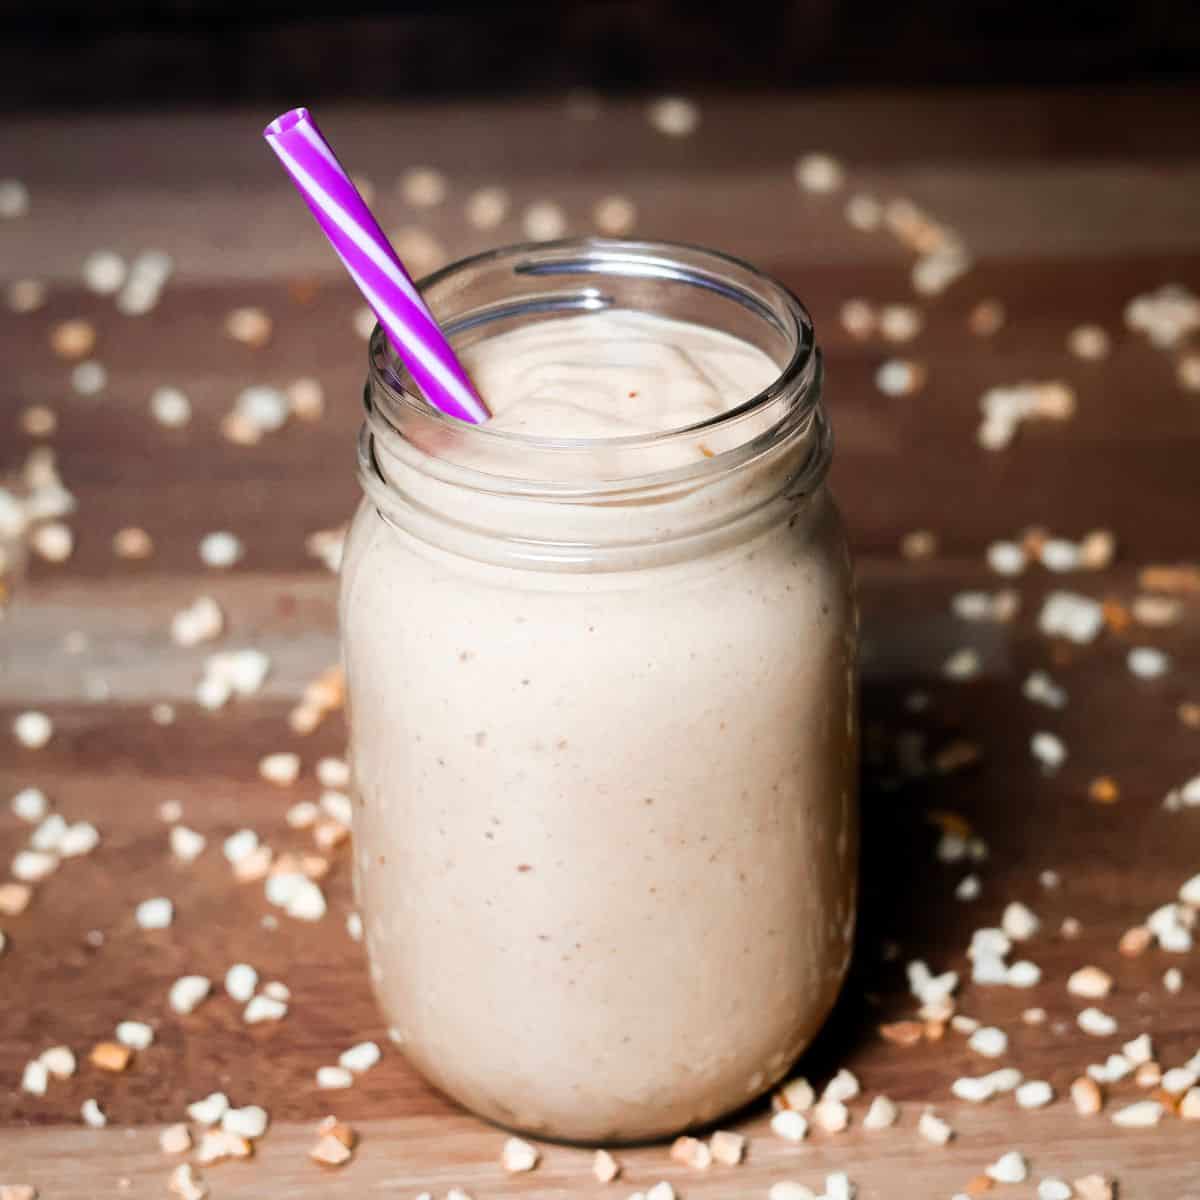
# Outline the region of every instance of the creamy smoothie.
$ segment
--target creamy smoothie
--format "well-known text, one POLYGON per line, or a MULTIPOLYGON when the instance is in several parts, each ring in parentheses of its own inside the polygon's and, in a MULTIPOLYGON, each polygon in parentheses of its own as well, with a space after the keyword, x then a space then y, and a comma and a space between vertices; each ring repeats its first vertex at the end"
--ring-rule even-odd
MULTIPOLYGON (((587 1142, 646 1139, 710 1121, 754 1098, 781 1077, 824 1020, 844 976, 853 937, 857 845, 855 687, 856 633, 848 558, 837 513, 823 486, 787 491, 813 452, 812 433, 723 469, 720 431, 713 425, 669 440, 652 461, 687 478, 590 498, 579 484, 517 497, 474 476, 471 487, 438 477, 437 449, 375 439, 380 483, 360 507, 345 548, 341 603, 355 789, 354 864, 372 976, 395 1041, 433 1083, 481 1115, 533 1134, 587 1142), (561 547, 580 544, 577 564, 561 547)), ((495 416, 489 428, 515 437, 594 439, 598 475, 626 477, 621 440, 695 426, 742 405, 779 377, 781 365, 752 344, 709 327, 621 309, 546 320, 480 339, 462 349, 463 360, 495 416)))

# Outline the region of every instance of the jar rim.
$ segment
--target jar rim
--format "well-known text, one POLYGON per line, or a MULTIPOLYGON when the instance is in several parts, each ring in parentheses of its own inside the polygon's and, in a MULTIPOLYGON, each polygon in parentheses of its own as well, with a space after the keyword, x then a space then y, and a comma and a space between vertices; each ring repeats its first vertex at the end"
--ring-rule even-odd
MULTIPOLYGON (((550 437, 466 422, 432 407, 413 386, 409 373, 377 323, 369 342, 368 408, 381 395, 392 415, 420 419, 431 428, 478 445, 543 454, 620 451, 667 446, 739 423, 793 394, 796 403, 789 415, 804 420, 819 401, 819 390, 809 386, 817 372, 818 359, 812 318, 793 292, 773 276, 734 255, 685 242, 588 236, 541 242, 525 242, 498 247, 454 261, 417 281, 449 338, 480 321, 478 314, 445 317, 437 312, 436 289, 460 275, 511 259, 515 274, 606 273, 647 276, 714 289, 763 317, 791 340, 792 355, 767 386, 734 407, 693 424, 662 431, 610 437, 550 437), (745 286, 716 277, 721 270, 744 276, 745 286), (750 291, 750 285, 768 294, 766 299, 750 291)), ((716 468, 726 463, 742 448, 735 444, 705 460, 716 468)), ((577 311, 595 311, 609 306, 598 295, 593 302, 575 304, 577 311)))

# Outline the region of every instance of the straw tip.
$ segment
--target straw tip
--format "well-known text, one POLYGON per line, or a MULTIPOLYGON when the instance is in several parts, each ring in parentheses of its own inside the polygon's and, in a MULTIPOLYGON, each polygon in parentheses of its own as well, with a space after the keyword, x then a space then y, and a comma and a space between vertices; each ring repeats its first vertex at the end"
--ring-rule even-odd
POLYGON ((283 135, 303 122, 310 120, 309 110, 304 107, 297 107, 282 114, 269 123, 264 130, 264 136, 268 138, 283 135))

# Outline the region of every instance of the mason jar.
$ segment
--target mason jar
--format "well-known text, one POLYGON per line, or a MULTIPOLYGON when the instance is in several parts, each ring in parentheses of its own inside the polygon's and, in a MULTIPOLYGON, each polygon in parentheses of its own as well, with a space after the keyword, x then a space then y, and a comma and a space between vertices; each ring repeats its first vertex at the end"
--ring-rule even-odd
POLYGON ((832 451, 811 321, 791 292, 750 266, 712 251, 664 243, 586 239, 503 249, 450 265, 423 283, 429 304, 457 348, 519 327, 609 309, 662 315, 715 328, 760 348, 779 368, 773 383, 721 415, 687 429, 625 437, 553 439, 464 424, 424 403, 379 329, 372 338, 358 468, 365 494, 345 543, 340 604, 353 773, 355 879, 372 979, 393 1039, 430 1083, 487 1119, 533 1135, 593 1144, 649 1139, 707 1123, 761 1094, 781 1078, 827 1017, 848 966, 855 918, 857 847, 856 613, 847 541, 825 478, 832 451))

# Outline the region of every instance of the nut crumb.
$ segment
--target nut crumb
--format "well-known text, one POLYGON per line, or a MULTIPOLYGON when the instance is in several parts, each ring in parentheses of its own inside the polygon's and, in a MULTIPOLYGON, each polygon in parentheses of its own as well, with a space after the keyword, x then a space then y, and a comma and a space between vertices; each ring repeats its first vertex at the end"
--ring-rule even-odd
POLYGON ((122 1072, 127 1068, 132 1057, 132 1050, 127 1046, 117 1042, 102 1042, 94 1046, 89 1055, 89 1061, 100 1069, 112 1072, 122 1072))
POLYGON ((743 1161, 746 1142, 745 1136, 733 1131, 719 1130, 712 1134, 709 1140, 709 1147, 712 1159, 721 1165, 732 1166, 738 1165, 743 1161))
POLYGON ((611 1153, 603 1149, 598 1149, 593 1157, 592 1172, 595 1178, 602 1183, 609 1183, 616 1179, 620 1173, 621 1167, 619 1163, 611 1153))

